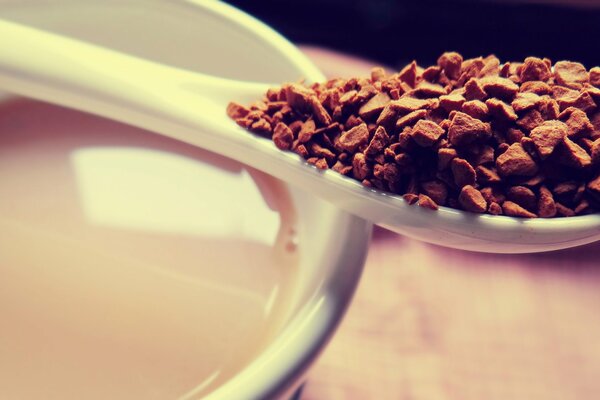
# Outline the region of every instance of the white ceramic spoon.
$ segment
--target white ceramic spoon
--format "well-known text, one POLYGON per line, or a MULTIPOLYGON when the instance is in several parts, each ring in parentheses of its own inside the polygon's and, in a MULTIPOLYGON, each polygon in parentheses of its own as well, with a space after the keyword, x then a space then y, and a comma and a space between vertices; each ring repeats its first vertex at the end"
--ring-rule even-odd
POLYGON ((295 154, 277 149, 271 141, 248 133, 229 119, 225 112, 228 102, 232 100, 247 104, 262 97, 269 86, 261 83, 239 82, 205 75, 160 64, 11 22, 0 20, 0 88, 10 92, 96 114, 144 128, 218 153, 242 162, 309 191, 330 201, 345 210, 399 233, 428 242, 450 247, 484 252, 513 253, 535 252, 566 248, 600 240, 600 214, 567 218, 524 220, 501 216, 477 215, 443 207, 436 211, 408 205, 401 197, 365 188, 360 183, 330 171, 318 171, 295 154))

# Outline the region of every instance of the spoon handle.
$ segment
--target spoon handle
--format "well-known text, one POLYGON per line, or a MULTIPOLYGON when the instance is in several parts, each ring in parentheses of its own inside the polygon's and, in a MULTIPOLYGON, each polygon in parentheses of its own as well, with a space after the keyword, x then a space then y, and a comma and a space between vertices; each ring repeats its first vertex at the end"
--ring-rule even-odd
POLYGON ((121 121, 204 147, 205 141, 216 135, 221 139, 234 140, 239 136, 231 128, 231 122, 225 114, 226 104, 233 99, 246 103, 259 97, 269 88, 265 84, 235 81, 202 74, 161 64, 9 21, 0 20, 0 38, 6 38, 0 42, 0 88, 14 93, 84 111, 121 121))
MULTIPOLYGON (((155 132, 225 156, 306 188, 322 188, 332 198, 336 197, 335 185, 322 185, 322 176, 313 168, 306 168, 305 162, 293 153, 279 151, 269 139, 249 134, 226 115, 226 106, 230 100, 248 103, 262 96, 269 87, 265 84, 242 82, 218 78, 164 65, 44 31, 0 19, 0 38, 11 38, 0 42, 0 88, 14 93, 107 117, 155 132)), ((337 185, 347 186, 341 178, 335 176, 337 185)))

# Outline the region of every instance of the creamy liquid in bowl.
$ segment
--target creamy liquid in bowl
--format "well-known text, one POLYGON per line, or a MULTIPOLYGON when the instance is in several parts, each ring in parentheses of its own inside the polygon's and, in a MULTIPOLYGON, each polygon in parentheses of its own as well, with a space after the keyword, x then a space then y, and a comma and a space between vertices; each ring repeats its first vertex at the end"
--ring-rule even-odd
POLYGON ((17 99, 0 107, 0 399, 145 399, 190 398, 209 392, 253 359, 282 324, 288 310, 297 261, 293 234, 295 221, 294 211, 285 187, 268 178, 221 157, 131 127, 51 105, 17 99))

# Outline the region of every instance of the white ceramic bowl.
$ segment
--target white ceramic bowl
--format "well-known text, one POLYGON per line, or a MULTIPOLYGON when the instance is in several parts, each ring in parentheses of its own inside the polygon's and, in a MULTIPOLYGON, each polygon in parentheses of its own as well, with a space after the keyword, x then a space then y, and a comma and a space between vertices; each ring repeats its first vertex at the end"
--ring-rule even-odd
MULTIPOLYGON (((0 17, 22 22, 41 28, 74 36, 105 46, 169 64, 219 76, 245 80, 272 82, 298 79, 321 80, 323 76, 298 50, 273 31, 259 22, 231 7, 215 1, 121 0, 75 0, 53 1, 1 0, 0 17)), ((260 399, 283 398, 290 395, 335 329, 355 289, 366 255, 371 228, 369 224, 301 191, 290 188, 299 216, 300 267, 301 271, 293 308, 287 323, 258 357, 237 375, 207 397, 211 399, 260 399)))

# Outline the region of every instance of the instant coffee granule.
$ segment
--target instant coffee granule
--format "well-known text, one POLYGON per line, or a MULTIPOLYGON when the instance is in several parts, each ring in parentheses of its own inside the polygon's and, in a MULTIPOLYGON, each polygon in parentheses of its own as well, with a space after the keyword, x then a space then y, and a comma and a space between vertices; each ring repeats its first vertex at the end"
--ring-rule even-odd
POLYGON ((447 52, 440 56, 436 65, 422 68, 414 61, 397 73, 389 74, 379 67, 373 69, 369 78, 334 79, 308 86, 301 83, 291 83, 268 91, 264 98, 247 107, 234 103, 229 104, 227 112, 239 125, 256 134, 271 138, 279 149, 297 153, 319 169, 331 169, 368 187, 401 195, 409 203, 433 209, 445 206, 472 212, 528 218, 541 217, 565 217, 599 212, 600 208, 600 109, 600 67, 587 70, 580 62, 560 61, 552 65, 551 60, 529 57, 522 62, 502 63, 493 55, 465 60, 459 53, 447 52))

